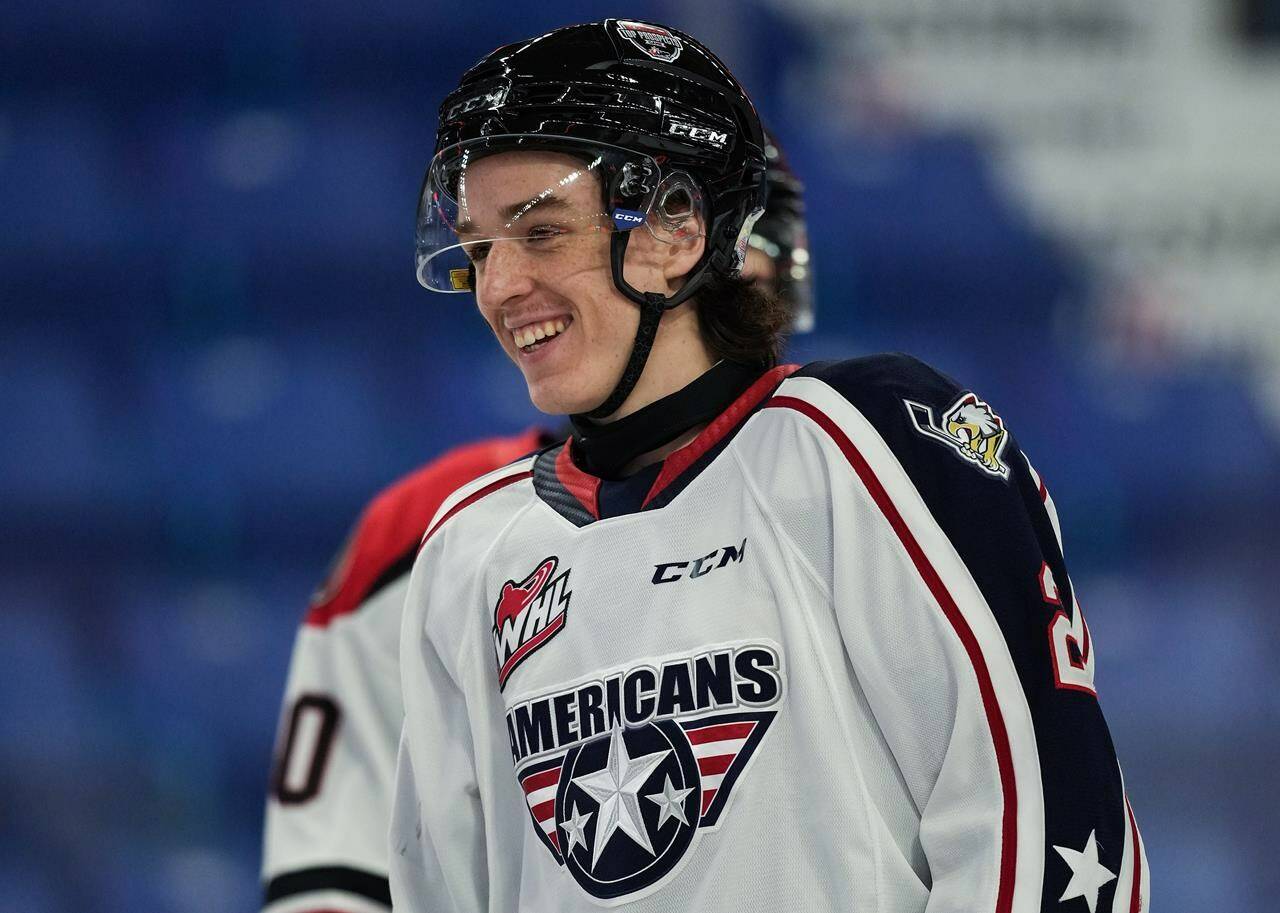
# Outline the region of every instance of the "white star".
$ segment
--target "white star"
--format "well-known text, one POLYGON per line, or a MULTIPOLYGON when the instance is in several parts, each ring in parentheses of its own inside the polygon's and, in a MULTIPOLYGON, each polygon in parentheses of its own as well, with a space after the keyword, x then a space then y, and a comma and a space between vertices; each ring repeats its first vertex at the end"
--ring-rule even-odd
POLYGON ((587 844, 585 836, 585 827, 593 813, 580 814, 576 802, 572 807, 570 818, 563 822, 562 827, 568 837, 568 844, 564 851, 566 856, 572 853, 575 845, 580 844, 585 847, 587 844))
POLYGON ((688 823, 683 806, 686 796, 694 790, 690 788, 676 790, 669 775, 661 792, 644 796, 657 804, 660 808, 657 828, 660 830, 669 818, 674 817, 687 827, 688 823))
POLYGON ((1096 831, 1091 831, 1083 851, 1076 851, 1066 847, 1053 846, 1071 869, 1071 878, 1059 901, 1064 901, 1078 897, 1084 897, 1090 913, 1096 913, 1097 902, 1100 888, 1117 877, 1099 863, 1096 836, 1096 831))
POLYGON ((572 781, 599 803, 592 862, 599 859, 603 850, 616 831, 621 830, 653 856, 654 852, 644 825, 638 800, 640 790, 651 773, 670 753, 670 748, 634 759, 628 756, 621 729, 615 726, 611 735, 606 767, 594 773, 576 778, 572 781))

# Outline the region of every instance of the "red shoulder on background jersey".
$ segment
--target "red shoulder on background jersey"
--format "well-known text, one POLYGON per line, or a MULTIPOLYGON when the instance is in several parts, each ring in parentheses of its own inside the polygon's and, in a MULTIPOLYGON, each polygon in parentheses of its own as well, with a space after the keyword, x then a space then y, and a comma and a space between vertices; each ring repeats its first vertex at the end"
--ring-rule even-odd
POLYGON ((312 598, 304 624, 323 627, 337 617, 355 611, 402 562, 407 574, 423 532, 444 500, 459 487, 551 443, 551 437, 535 427, 515 436, 490 438, 457 447, 389 486, 366 507, 330 570, 325 582, 312 598))

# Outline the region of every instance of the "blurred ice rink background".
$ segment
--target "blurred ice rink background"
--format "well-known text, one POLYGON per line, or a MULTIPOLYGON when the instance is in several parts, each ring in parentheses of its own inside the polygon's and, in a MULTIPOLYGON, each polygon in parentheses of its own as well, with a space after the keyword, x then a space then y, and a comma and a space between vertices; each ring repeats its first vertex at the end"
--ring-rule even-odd
POLYGON ((0 11, 0 699, 0 909, 34 913, 228 913, 256 908, 261 813, 276 716, 295 624, 358 508, 377 488, 451 444, 535 422, 522 386, 465 300, 430 296, 415 285, 411 264, 413 205, 432 146, 436 105, 464 67, 495 46, 571 22, 617 14, 665 21, 698 35, 734 66, 808 184, 819 305, 817 333, 794 340, 791 361, 905 349, 952 373, 998 407, 1051 485, 1064 519, 1068 559, 1098 647, 1098 683, 1149 852, 1159 913, 1276 910, 1280 728, 1276 570, 1280 560, 1280 0, 641 0, 627 4, 282 0, 221 2, 19 0, 0 11))

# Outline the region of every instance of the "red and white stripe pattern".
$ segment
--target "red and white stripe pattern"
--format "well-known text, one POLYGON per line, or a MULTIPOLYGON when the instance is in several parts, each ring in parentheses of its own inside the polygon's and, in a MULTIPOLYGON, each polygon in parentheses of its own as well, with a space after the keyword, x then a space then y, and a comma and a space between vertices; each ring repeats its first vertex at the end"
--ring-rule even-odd
POLYGON ((1034 482, 1038 489, 1042 501, 1045 507, 1058 542, 1059 550, 1065 554, 1060 523, 1056 507, 1044 481, 1026 456, 1024 454, 1023 458, 1034 482))
POLYGON ((700 814, 705 815, 721 786, 726 775, 758 724, 754 721, 716 723, 686 730, 700 771, 702 788, 700 814))
POLYGON ((1127 794, 1125 800, 1125 837, 1123 859, 1117 879, 1111 913, 1144 913, 1149 909, 1150 877, 1144 846, 1127 794))
POLYGON ((559 851, 558 836, 556 829, 555 804, 562 768, 557 766, 522 778, 521 785, 532 816, 554 847, 559 851))
POLYGON ((425 531, 419 544, 419 551, 426 546, 427 541, 456 514, 482 498, 509 485, 531 478, 533 459, 529 458, 506 466, 482 476, 458 489, 443 502, 425 531))

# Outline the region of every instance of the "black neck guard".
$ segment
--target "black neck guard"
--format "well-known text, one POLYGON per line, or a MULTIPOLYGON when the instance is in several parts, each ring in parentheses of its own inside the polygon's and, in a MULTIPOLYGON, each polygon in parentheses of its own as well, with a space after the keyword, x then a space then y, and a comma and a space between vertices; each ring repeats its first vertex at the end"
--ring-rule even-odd
POLYGON ((582 414, 570 416, 573 432, 572 456, 582 469, 601 478, 618 478, 623 468, 640 456, 667 444, 692 428, 710 421, 722 412, 760 376, 762 368, 722 361, 680 390, 650 404, 630 415, 610 423, 602 423, 582 414))

